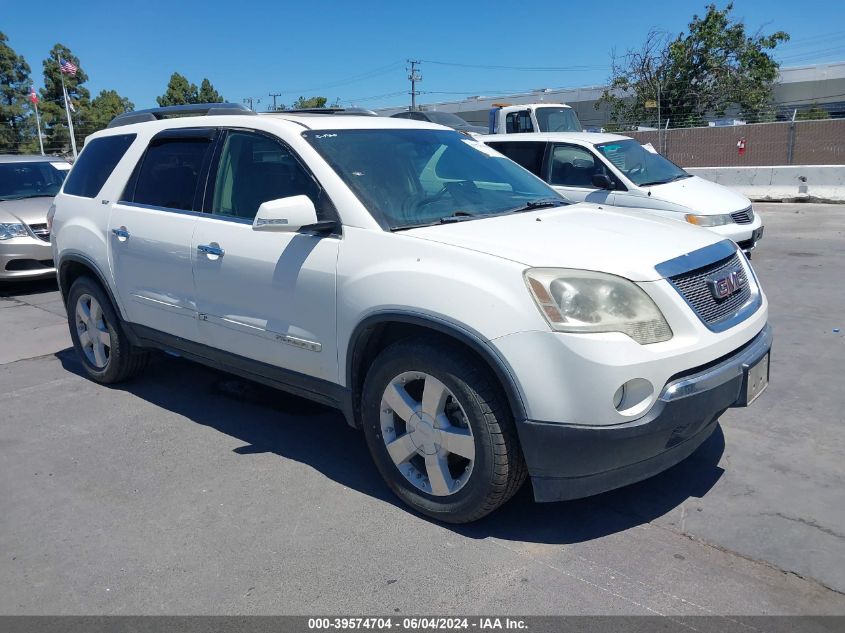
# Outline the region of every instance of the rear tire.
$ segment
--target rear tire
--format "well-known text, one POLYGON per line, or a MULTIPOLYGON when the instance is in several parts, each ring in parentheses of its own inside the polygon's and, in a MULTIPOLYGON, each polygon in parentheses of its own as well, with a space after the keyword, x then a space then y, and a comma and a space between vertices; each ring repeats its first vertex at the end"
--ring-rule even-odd
POLYGON ((404 502, 425 515, 449 523, 467 523, 478 519, 497 509, 514 495, 526 479, 526 470, 510 409, 499 385, 486 368, 470 355, 433 339, 403 339, 389 346, 374 361, 366 378, 362 396, 362 421, 368 446, 378 469, 388 485, 404 502))
POLYGON ((77 279, 72 285, 68 294, 67 309, 70 332, 74 347, 87 376, 98 383, 111 384, 126 380, 139 373, 146 366, 149 356, 147 351, 138 349, 131 345, 124 333, 122 323, 108 296, 99 284, 89 277, 84 276, 77 279))

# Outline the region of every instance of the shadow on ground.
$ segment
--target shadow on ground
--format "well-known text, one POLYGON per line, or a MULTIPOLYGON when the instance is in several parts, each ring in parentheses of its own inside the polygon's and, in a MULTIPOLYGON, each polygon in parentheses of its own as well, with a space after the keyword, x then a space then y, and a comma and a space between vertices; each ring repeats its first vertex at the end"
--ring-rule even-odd
POLYGON ((0 282, 0 297, 24 296, 29 295, 39 294, 47 292, 54 292, 58 290, 58 285, 56 279, 52 277, 48 279, 29 281, 0 282))
MULTIPOLYGON (((390 504, 405 509, 384 484, 371 460, 362 434, 348 426, 340 413, 328 407, 177 358, 157 356, 143 376, 117 387, 149 402, 245 442, 234 452, 246 456, 259 453, 271 453, 309 465, 334 481, 390 504)), ((471 525, 446 527, 470 538, 495 537, 508 540, 560 544, 583 542, 632 528, 666 514, 689 498, 700 498, 708 492, 724 472, 718 465, 724 449, 724 437, 720 426, 688 460, 648 480, 617 490, 581 500, 548 504, 535 504, 528 484, 502 509, 471 525)), ((82 368, 72 348, 55 354, 65 369, 82 376, 82 368)))

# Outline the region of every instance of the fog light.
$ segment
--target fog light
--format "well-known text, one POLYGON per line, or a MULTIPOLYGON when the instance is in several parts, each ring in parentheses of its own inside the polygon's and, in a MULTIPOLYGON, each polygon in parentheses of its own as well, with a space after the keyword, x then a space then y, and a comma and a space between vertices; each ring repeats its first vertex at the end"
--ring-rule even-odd
POLYGON ((648 380, 640 378, 635 378, 624 383, 615 393, 613 399, 614 408, 621 414, 627 416, 633 416, 643 413, 649 406, 654 393, 654 389, 652 385, 648 380))

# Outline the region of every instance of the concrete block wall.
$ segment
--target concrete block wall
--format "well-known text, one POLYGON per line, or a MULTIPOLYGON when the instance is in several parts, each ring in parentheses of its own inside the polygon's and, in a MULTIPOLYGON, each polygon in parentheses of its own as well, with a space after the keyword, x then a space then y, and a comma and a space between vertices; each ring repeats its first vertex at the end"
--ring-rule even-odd
POLYGON ((732 189, 755 201, 787 201, 798 200, 824 202, 845 202, 845 165, 795 165, 789 166, 735 167, 709 167, 687 168, 688 172, 732 189))

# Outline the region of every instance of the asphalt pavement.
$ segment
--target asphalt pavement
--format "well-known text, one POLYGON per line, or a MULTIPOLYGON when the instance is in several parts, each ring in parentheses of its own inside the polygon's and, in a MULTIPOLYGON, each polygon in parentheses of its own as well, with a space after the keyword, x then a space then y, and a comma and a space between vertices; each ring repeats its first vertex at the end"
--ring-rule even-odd
POLYGON ((370 460, 361 434, 348 427, 336 411, 175 358, 158 356, 143 376, 119 387, 103 387, 86 380, 71 348, 61 299, 52 282, 0 286, 0 614, 640 614, 663 615, 845 614, 845 383, 845 206, 773 203, 754 207, 765 213, 766 235, 752 261, 769 297, 774 339, 770 388, 751 408, 728 410, 715 434, 687 461, 645 482, 584 500, 535 505, 528 486, 502 510, 470 526, 444 526, 409 512, 386 489, 370 460))

